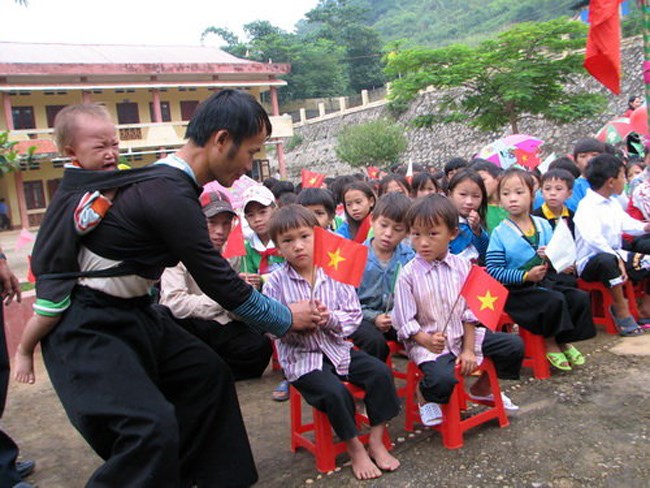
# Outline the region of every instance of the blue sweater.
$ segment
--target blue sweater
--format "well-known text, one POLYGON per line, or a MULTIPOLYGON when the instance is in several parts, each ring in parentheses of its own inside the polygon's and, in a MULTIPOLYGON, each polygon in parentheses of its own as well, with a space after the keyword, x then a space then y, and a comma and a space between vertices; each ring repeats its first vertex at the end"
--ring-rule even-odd
POLYGON ((393 291, 392 287, 396 277, 399 268, 404 266, 415 256, 415 252, 409 245, 402 243, 398 245, 386 267, 382 266, 381 262, 376 255, 371 245, 371 239, 368 239, 364 244, 369 247, 368 258, 361 284, 357 291, 361 304, 364 320, 373 321, 379 315, 385 313, 387 306, 392 307, 388 302, 393 291))
MULTIPOLYGON (((524 274, 530 268, 526 266, 536 255, 536 249, 508 220, 504 220, 494 229, 491 235, 486 258, 486 267, 489 274, 505 285, 519 285, 524 283, 524 274)), ((539 217, 531 216, 537 230, 539 239, 538 247, 547 245, 551 238, 553 233, 551 226, 545 219, 539 217)))
MULTIPOLYGON (((459 223, 459 233, 450 243, 449 247, 452 254, 464 256, 464 252, 471 246, 474 248, 481 262, 485 262, 487 249, 489 244, 489 237, 486 231, 482 230, 480 235, 476 235, 465 221, 459 223)), ((470 249, 469 253, 471 258, 472 251, 470 249)))

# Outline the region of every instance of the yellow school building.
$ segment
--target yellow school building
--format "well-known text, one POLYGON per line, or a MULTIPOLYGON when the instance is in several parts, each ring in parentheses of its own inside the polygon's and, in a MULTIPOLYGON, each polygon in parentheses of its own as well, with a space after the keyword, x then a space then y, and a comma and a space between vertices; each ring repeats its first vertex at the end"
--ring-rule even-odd
MULTIPOLYGON (((280 116, 277 89, 287 83, 279 78, 291 70, 288 64, 260 63, 235 57, 215 47, 195 46, 75 45, 0 42, 0 132, 8 131, 10 140, 18 143, 14 148, 25 154, 30 147, 35 147, 35 156, 32 161, 21 164, 21 170, 4 175, 0 180, 0 196, 8 205, 11 228, 38 227, 61 178, 65 160, 58 155, 53 139, 53 123, 56 115, 65 105, 91 102, 103 104, 112 115, 118 127, 122 157, 131 166, 144 166, 183 145, 186 125, 198 104, 216 91, 227 88, 246 90, 267 105, 274 130, 268 143, 276 146, 280 174, 285 174, 282 142, 293 135, 291 116, 280 116)), ((259 180, 270 176, 271 169, 264 151, 257 155, 251 176, 259 180)))

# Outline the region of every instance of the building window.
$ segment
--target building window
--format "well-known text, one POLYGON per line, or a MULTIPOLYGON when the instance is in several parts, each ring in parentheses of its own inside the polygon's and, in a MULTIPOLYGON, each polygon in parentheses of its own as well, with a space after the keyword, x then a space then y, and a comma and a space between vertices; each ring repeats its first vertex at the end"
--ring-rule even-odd
POLYGON ((54 122, 55 118, 59 111, 65 107, 65 105, 47 105, 46 108, 46 113, 47 123, 49 128, 53 128, 54 126, 54 122))
POLYGON ((189 101, 180 101, 181 116, 181 120, 185 121, 189 121, 192 117, 199 103, 198 101, 193 100, 189 101))
POLYGON ((14 128, 16 130, 32 129, 36 128, 34 114, 32 106, 12 106, 12 112, 14 128))
POLYGON ((61 178, 57 178, 59 179, 52 179, 47 181, 47 185, 49 201, 53 201, 52 200, 61 182, 61 178))
POLYGON ((28 210, 42 209, 46 207, 44 188, 42 181, 38 180, 39 181, 25 181, 23 184, 24 189, 26 206, 28 210))
POLYGON ((122 103, 117 103, 118 124, 122 125, 125 124, 136 124, 140 123, 138 105, 136 102, 124 102, 122 103))
MULTIPOLYGON (((171 122, 170 102, 160 102, 162 118, 161 122, 171 122)), ((153 107, 153 102, 149 102, 150 117, 151 122, 155 122, 154 112, 153 107)))

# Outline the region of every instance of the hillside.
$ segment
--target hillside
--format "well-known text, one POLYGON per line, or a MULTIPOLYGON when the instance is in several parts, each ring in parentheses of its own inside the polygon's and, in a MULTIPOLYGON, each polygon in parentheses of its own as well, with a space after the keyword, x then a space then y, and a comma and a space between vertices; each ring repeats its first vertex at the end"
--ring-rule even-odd
POLYGON ((437 47, 456 42, 475 43, 515 23, 527 21, 543 21, 565 15, 570 16, 576 12, 570 9, 578 0, 350 0, 349 3, 364 8, 366 12, 365 24, 377 28, 384 42, 400 39, 408 39, 411 44, 437 47))

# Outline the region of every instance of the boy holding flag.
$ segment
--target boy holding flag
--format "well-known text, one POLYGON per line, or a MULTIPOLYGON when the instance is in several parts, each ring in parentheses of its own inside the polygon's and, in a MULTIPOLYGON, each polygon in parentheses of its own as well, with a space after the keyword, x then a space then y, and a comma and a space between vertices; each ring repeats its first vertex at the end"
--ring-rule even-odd
POLYGON ((269 228, 270 235, 286 262, 270 275, 264 287, 264 294, 286 304, 310 297, 318 307, 321 319, 316 330, 308 333, 289 333, 277 342, 279 360, 287 379, 301 394, 308 404, 326 413, 335 432, 345 443, 351 459, 353 473, 357 479, 372 479, 381 476, 382 470, 395 471, 401 463, 388 452, 382 441, 386 422, 398 414, 399 405, 390 369, 384 363, 362 351, 353 350, 350 342, 345 339, 358 327, 362 317, 359 301, 351 283, 358 283, 362 275, 367 251, 365 247, 321 229, 313 213, 300 205, 288 205, 278 210, 271 220, 269 228), (367 452, 359 438, 355 418, 355 405, 353 397, 345 387, 343 380, 365 389, 366 394, 364 399, 371 427, 367 452))

